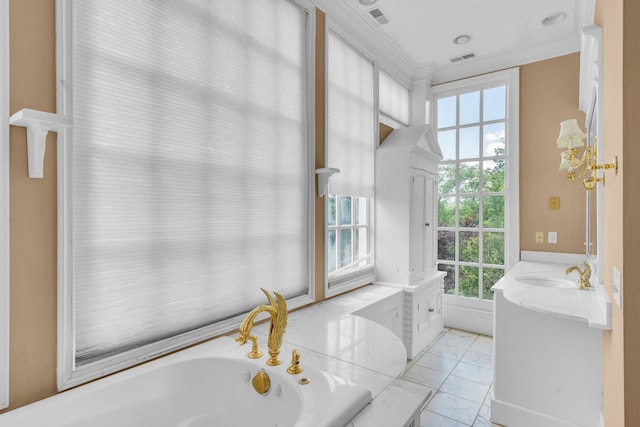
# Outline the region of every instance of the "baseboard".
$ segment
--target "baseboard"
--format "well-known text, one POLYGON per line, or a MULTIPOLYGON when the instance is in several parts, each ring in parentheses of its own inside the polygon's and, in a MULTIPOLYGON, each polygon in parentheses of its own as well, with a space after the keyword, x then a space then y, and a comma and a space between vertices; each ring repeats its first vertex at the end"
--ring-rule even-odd
POLYGON ((490 336, 493 336, 493 313, 491 312, 449 305, 443 305, 443 319, 445 327, 454 328, 490 336))
MULTIPOLYGON (((580 425, 519 406, 507 403, 494 398, 491 401, 491 422, 501 425, 507 426, 528 427, 585 427, 580 425)), ((603 424, 601 420, 594 420, 594 426, 603 424)))

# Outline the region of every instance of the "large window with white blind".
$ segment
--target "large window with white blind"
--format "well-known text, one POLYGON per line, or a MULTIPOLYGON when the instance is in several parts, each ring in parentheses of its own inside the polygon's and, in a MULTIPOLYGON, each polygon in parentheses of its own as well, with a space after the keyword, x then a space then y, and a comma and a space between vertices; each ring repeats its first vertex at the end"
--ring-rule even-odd
POLYGON ((377 116, 375 109, 375 63, 334 31, 330 29, 328 33, 327 50, 328 73, 327 90, 327 165, 340 169, 340 173, 333 175, 329 183, 330 194, 327 198, 327 249, 328 295, 356 286, 371 282, 374 278, 372 254, 372 217, 371 200, 373 196, 374 176, 374 156, 377 116))
POLYGON ((438 140, 444 157, 439 166, 438 189, 438 269, 447 273, 444 282, 445 304, 492 311, 493 294, 491 288, 518 259, 518 69, 512 69, 433 87, 435 102, 435 121, 438 140))
POLYGON ((260 287, 283 294, 292 307, 312 301, 310 217, 309 99, 308 64, 309 41, 307 12, 288 0, 263 0, 256 2, 229 0, 179 2, 148 0, 133 1, 67 0, 58 1, 60 110, 73 118, 73 129, 65 134, 59 179, 62 204, 60 215, 60 301, 59 388, 64 388, 231 329, 250 308, 265 302, 260 287))

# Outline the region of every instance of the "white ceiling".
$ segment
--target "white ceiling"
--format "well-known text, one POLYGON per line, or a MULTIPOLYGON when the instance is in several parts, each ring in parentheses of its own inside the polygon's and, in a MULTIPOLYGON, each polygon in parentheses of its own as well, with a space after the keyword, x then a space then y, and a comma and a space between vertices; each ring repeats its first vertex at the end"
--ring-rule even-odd
POLYGON ((593 0, 377 0, 374 4, 367 6, 360 4, 359 0, 331 0, 325 3, 339 13, 352 30, 357 26, 361 35, 374 33, 407 64, 414 68, 413 78, 417 76, 438 80, 463 77, 472 74, 547 58, 580 50, 580 28, 592 24, 593 12, 593 0), (544 17, 560 12, 566 13, 566 19, 555 25, 542 25, 544 17), (378 7, 390 21, 382 26, 368 12, 378 7), (473 37, 465 46, 453 44, 454 37, 465 34, 473 37), (449 60, 469 53, 476 53, 476 58, 454 63, 449 60))

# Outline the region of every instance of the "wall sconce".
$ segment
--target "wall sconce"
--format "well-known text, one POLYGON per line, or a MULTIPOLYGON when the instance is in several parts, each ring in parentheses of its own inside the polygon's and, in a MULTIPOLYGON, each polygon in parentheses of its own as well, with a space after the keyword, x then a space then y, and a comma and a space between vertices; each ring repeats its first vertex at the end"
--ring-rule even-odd
POLYGON ((567 178, 575 182, 576 175, 583 180, 583 186, 590 191, 594 188, 598 182, 604 183, 604 174, 600 177, 597 176, 597 170, 602 169, 613 169, 616 176, 618 171, 618 158, 616 155, 613 162, 601 165, 597 165, 597 150, 595 146, 586 146, 581 156, 579 154, 580 148, 585 146, 586 135, 579 127, 576 119, 570 119, 562 122, 559 136, 557 140, 557 147, 567 149, 561 153, 561 161, 559 171, 567 171, 567 178))

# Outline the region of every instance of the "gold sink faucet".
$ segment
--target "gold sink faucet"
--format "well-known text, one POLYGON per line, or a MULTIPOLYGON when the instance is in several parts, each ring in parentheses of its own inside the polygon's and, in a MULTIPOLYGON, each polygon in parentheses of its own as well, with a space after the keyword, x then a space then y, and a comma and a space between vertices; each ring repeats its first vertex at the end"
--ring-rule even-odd
POLYGON ((268 351, 270 356, 266 363, 271 366, 279 365, 282 361, 278 357, 284 334, 287 324, 288 311, 285 299, 278 293, 274 292, 277 302, 274 299, 266 290, 261 288, 269 301, 269 305, 260 305, 251 310, 240 325, 239 331, 240 335, 234 339, 242 345, 246 344, 248 340, 252 341, 252 350, 247 354, 251 358, 258 358, 262 356, 262 352, 259 350, 256 336, 251 334, 253 324, 257 315, 262 312, 266 312, 270 314, 271 320, 268 338, 268 351))
POLYGON ((578 266, 574 266, 567 268, 565 273, 568 275, 571 272, 577 270, 579 274, 578 281, 578 289, 584 290, 590 287, 591 285, 590 283, 591 269, 588 263, 584 260, 584 270, 581 270, 578 266))

